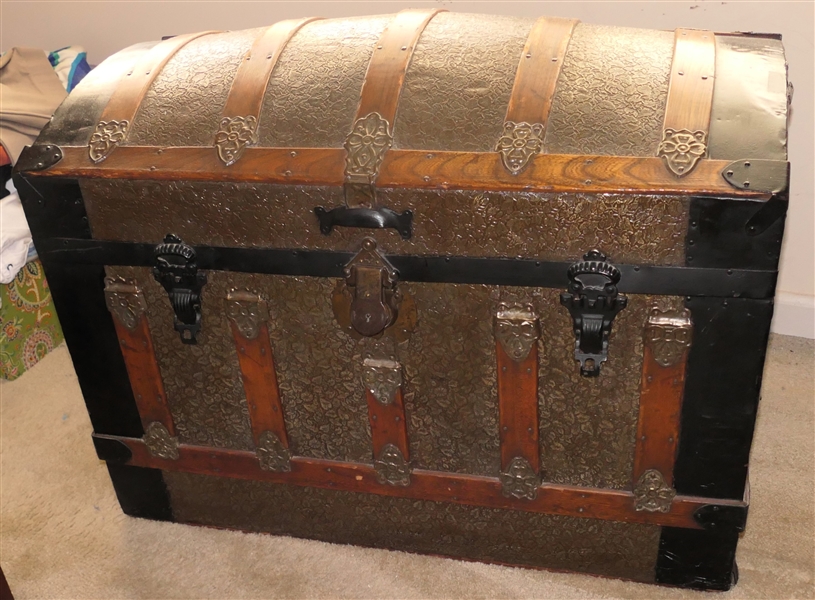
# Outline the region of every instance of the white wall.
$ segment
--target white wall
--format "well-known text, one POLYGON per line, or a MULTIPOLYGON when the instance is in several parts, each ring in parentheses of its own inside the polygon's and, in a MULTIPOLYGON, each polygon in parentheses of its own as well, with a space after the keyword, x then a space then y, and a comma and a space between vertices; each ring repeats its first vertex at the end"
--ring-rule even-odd
POLYGON ((813 90, 815 19, 813 2, 755 2, 698 0, 694 2, 538 2, 451 0, 432 2, 412 2, 403 0, 347 2, 343 1, 191 2, 111 1, 107 2, 0 0, 0 46, 3 50, 18 45, 55 49, 72 44, 82 45, 88 50, 90 62, 97 63, 112 53, 130 44, 176 34, 209 29, 238 29, 262 26, 287 18, 306 16, 338 17, 396 12, 407 7, 440 6, 452 11, 535 16, 547 15, 577 18, 585 22, 670 30, 679 27, 702 28, 718 31, 756 31, 782 34, 789 64, 789 75, 795 89, 789 139, 789 154, 792 165, 791 195, 773 328, 778 333, 815 338, 815 234, 813 124, 815 97, 813 90))

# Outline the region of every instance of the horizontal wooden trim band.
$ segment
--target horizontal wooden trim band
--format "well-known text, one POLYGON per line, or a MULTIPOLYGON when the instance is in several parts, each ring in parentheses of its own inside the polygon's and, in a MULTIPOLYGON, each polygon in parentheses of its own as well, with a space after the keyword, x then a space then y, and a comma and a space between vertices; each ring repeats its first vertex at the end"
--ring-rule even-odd
POLYGON ((668 513, 640 511, 634 510, 634 495, 627 491, 548 484, 541 484, 535 500, 520 500, 503 496, 500 480, 496 478, 421 470, 412 470, 410 486, 402 487, 378 484, 373 465, 297 457, 291 458, 291 472, 273 472, 260 469, 256 454, 248 451, 228 450, 181 444, 178 448, 179 457, 176 461, 152 457, 141 439, 94 434, 95 439, 116 441, 127 446, 132 456, 126 464, 150 468, 339 490, 488 507, 557 515, 686 528, 701 529, 693 514, 701 508, 712 505, 745 508, 744 502, 677 495, 668 513))
MULTIPOLYGON (((499 153, 455 152, 431 152, 416 150, 391 150, 385 156, 376 182, 379 188, 450 189, 510 191, 711 195, 766 199, 771 196, 764 192, 733 188, 721 174, 733 161, 702 159, 692 172, 679 179, 665 169, 663 161, 658 157, 590 156, 539 154, 533 157, 523 172, 514 176, 504 168, 499 153)), ((85 147, 62 147, 63 158, 49 169, 28 172, 35 175, 85 178, 251 182, 303 185, 342 186, 345 180, 345 150, 326 148, 246 148, 241 160, 230 166, 225 166, 211 147, 163 147, 121 146, 100 164, 92 164, 85 147)))
MULTIPOLYGON (((387 259, 397 270, 400 281, 524 286, 566 289, 569 284, 567 272, 572 262, 547 262, 526 258, 483 258, 451 256, 388 255, 387 259)), ((622 274, 618 288, 622 293, 739 298, 771 298, 774 294, 778 271, 658 266, 615 264, 622 274)), ((196 246, 196 263, 200 269, 283 275, 342 278, 344 266, 353 258, 354 253, 315 250, 239 248, 196 246)), ((55 263, 137 266, 154 266, 154 244, 61 238, 37 240, 37 252, 55 263)))

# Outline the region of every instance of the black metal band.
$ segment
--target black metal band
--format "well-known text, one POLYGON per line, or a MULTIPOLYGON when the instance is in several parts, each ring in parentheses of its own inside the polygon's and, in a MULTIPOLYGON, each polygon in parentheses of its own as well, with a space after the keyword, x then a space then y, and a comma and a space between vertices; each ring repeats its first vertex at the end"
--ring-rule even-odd
MULTIPOLYGON (((401 281, 525 286, 564 289, 570 284, 567 274, 572 262, 549 262, 517 258, 483 258, 447 256, 387 255, 388 259, 397 270, 401 281)), ((761 270, 629 265, 614 265, 622 272, 618 290, 624 293, 690 296, 769 298, 773 296, 777 277, 776 270, 761 270)), ((215 270, 298 276, 343 277, 343 268, 353 257, 353 253, 306 250, 207 247, 195 247, 198 267, 203 270, 215 270)), ((63 238, 38 240, 38 252, 53 262, 81 264, 135 266, 153 266, 155 246, 150 244, 63 238)))

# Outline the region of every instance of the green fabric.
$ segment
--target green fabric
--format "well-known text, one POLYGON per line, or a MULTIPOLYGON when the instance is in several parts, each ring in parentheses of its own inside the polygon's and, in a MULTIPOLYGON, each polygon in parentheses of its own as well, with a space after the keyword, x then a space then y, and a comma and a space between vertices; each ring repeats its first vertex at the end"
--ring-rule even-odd
POLYGON ((64 339, 40 261, 34 260, 27 263, 20 271, 12 282, 6 285, 0 285, 0 377, 10 380, 16 379, 38 362, 64 339))

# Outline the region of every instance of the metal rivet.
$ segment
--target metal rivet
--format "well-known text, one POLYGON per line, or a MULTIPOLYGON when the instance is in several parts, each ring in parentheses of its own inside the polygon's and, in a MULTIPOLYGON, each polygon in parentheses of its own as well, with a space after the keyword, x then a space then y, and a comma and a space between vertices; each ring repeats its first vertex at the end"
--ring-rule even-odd
POLYGON ((505 366, 503 366, 502 369, 503 372, 506 372, 507 371, 507 367, 505 366))
POLYGON ((557 60, 557 57, 553 57, 551 60, 553 61, 551 62, 557 62, 558 58, 557 60))
POLYGON ((731 176, 731 178, 734 174, 734 172, 733 170, 729 170, 726 172, 727 176, 731 176))
POLYGON ((707 80, 708 78, 709 77, 704 75, 701 77, 703 80, 707 80))
POLYGON ((150 169, 150 171, 154 171, 156 170, 156 166, 151 166, 150 169))
POLYGON ((530 59, 532 55, 530 54, 532 53, 527 53, 526 56, 527 60, 529 57, 530 59))
POLYGON ((508 427, 507 426, 503 426, 502 429, 503 431, 507 431, 508 429, 508 427))
POLYGON ((679 70, 678 75, 683 76, 684 74, 684 72, 680 71, 679 70))
POLYGON ((408 47, 405 46, 401 47, 402 52, 403 51, 405 51, 408 49, 406 48, 408 47))
POLYGON ((423 181, 428 182, 429 182, 431 178, 429 178, 431 177, 426 175, 426 176, 423 177, 423 181))
POLYGON ((284 173, 284 175, 288 177, 289 176, 291 176, 292 172, 290 170, 286 170, 284 173))
POLYGON ((746 188, 750 186, 750 181, 744 181, 743 186, 746 188))
POLYGON ((378 418, 376 414, 375 414, 373 415, 372 416, 372 420, 377 420, 377 418, 378 418))
POLYGON ((590 185, 592 184, 592 180, 590 179, 586 179, 588 180, 585 180, 584 184, 586 185, 590 185))
POLYGON ((428 153, 426 156, 427 159, 431 159, 435 156, 431 153, 428 153))
POLYGON ((745 167, 750 167, 751 165, 752 164, 748 161, 747 160, 744 164, 745 167))
POLYGON ((290 154, 290 156, 295 157, 297 156, 297 152, 295 151, 291 151, 290 154))
POLYGON ((272 54, 268 54, 270 55, 267 55, 267 59, 271 59, 272 58, 272 54))
POLYGON ((732 275, 733 274, 733 270, 732 269, 728 269, 727 272, 728 275, 732 275))
POLYGON ((694 240, 688 240, 688 245, 690 246, 694 245, 694 240))

